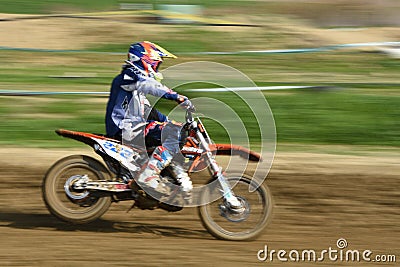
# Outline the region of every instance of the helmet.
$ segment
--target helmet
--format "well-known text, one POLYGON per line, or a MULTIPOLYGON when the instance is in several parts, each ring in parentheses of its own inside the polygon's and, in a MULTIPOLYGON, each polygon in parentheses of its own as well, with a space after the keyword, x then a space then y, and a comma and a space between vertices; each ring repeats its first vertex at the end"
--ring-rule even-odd
POLYGON ((162 74, 158 72, 159 67, 161 64, 164 58, 177 58, 176 56, 160 46, 153 43, 146 41, 142 41, 144 42, 135 43, 130 46, 128 53, 128 60, 125 62, 130 65, 139 69, 139 72, 146 76, 155 78, 155 79, 160 81, 162 78, 162 74))

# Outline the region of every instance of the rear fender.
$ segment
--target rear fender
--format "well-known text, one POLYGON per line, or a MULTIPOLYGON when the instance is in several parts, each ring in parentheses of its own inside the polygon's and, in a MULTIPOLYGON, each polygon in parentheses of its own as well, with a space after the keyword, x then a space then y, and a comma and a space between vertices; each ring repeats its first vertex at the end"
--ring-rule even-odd
POLYGON ((105 137, 105 136, 94 134, 60 129, 55 132, 64 137, 70 138, 84 143, 89 145, 94 148, 96 153, 101 146, 100 152, 101 151, 112 158, 116 160, 129 169, 135 171, 140 168, 131 163, 134 158, 140 157, 140 153, 137 149, 121 144, 121 142, 117 140, 105 137))
POLYGON ((104 136, 95 134, 69 130, 61 129, 54 131, 59 135, 64 137, 73 139, 84 143, 93 147, 93 145, 99 143, 95 140, 106 140, 111 141, 116 143, 120 143, 119 141, 114 139, 108 138, 104 136))

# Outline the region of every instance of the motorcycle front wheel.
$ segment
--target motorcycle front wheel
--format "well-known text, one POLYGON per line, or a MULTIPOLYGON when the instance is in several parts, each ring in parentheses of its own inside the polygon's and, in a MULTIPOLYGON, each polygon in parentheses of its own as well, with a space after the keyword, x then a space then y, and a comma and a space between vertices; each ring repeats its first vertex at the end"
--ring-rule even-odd
POLYGON ((86 190, 74 190, 73 185, 76 181, 86 175, 91 180, 107 180, 111 176, 105 166, 95 159, 91 157, 82 155, 73 155, 62 159, 56 162, 47 172, 44 178, 42 186, 42 193, 43 199, 50 213, 59 219, 74 224, 83 224, 91 222, 101 217, 107 211, 111 204, 111 197, 107 196, 97 196, 86 190))
MULTIPOLYGON (((226 177, 227 180, 233 188, 233 192, 242 203, 243 209, 239 212, 230 209, 229 206, 222 197, 205 205, 198 207, 199 216, 203 225, 211 235, 219 239, 237 241, 253 240, 260 235, 267 225, 271 216, 273 207, 272 197, 267 186, 262 184, 254 191, 250 193, 249 185, 254 185, 250 177, 241 175, 236 177, 226 177)), ((221 194, 221 189, 217 186, 213 187, 209 186, 202 192, 202 203, 207 203, 207 199, 215 199, 216 194, 221 194)))

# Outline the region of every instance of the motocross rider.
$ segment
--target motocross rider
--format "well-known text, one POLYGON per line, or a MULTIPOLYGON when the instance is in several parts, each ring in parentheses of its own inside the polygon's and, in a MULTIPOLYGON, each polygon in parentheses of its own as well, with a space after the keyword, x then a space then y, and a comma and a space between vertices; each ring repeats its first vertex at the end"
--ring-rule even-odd
POLYGON ((160 83, 162 75, 158 70, 164 58, 176 58, 176 56, 156 44, 147 41, 131 44, 128 53, 128 58, 120 74, 115 77, 112 83, 105 117, 107 136, 130 143, 144 142, 144 138, 150 139, 158 145, 152 154, 144 171, 135 179, 139 186, 152 196, 157 198, 169 195, 168 187, 161 181, 160 172, 169 165, 174 178, 181 184, 182 190, 186 195, 189 199, 192 188, 192 183, 186 171, 177 163, 172 161, 173 157, 180 152, 179 139, 181 125, 168 119, 168 117, 152 107, 146 97, 147 94, 175 101, 182 106, 188 108, 194 107, 188 98, 173 91, 160 83))

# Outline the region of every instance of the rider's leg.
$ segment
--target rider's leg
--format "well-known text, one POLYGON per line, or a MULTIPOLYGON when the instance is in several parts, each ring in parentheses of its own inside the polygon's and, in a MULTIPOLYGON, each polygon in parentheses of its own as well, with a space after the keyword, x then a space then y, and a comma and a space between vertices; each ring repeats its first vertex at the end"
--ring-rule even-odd
POLYGON ((164 128, 162 132, 162 141, 163 145, 173 151, 175 156, 170 165, 170 170, 172 175, 177 181, 179 183, 184 194, 183 195, 185 199, 186 204, 190 204, 192 198, 191 193, 193 188, 191 180, 187 172, 182 165, 183 158, 180 154, 180 149, 179 142, 181 137, 180 136, 182 124, 174 122, 169 122, 164 128))
POLYGON ((171 164, 170 165, 170 169, 171 173, 176 180, 177 180, 180 185, 183 192, 183 196, 186 204, 191 204, 192 200, 192 191, 193 187, 192 182, 187 172, 178 161, 173 160, 171 164))
POLYGON ((144 129, 144 133, 147 144, 150 139, 152 144, 157 146, 150 157, 146 167, 142 172, 137 178, 136 180, 139 186, 140 186, 148 193, 154 197, 158 197, 169 194, 169 191, 165 184, 160 180, 160 174, 163 169, 169 165, 174 155, 165 147, 161 145, 161 132, 165 124, 155 121, 149 121, 144 129))
POLYGON ((165 184, 161 181, 160 176, 161 171, 170 164, 173 156, 169 152, 166 148, 162 146, 157 146, 150 157, 146 167, 142 173, 141 173, 137 179, 138 185, 142 187, 145 191, 154 197, 160 197, 164 195, 168 195, 169 191, 165 184))
MULTIPOLYGON (((180 152, 179 144, 181 124, 174 123, 170 122, 166 123, 153 122, 149 122, 145 130, 146 138, 151 138, 153 142, 159 140, 162 144, 162 146, 158 146, 151 156, 148 164, 145 170, 141 174, 138 179, 138 183, 143 187, 149 187, 153 190, 161 194, 167 194, 166 186, 162 183, 159 175, 162 170, 170 164, 173 156, 180 152)), ((185 170, 181 166, 178 161, 171 163, 171 171, 173 175, 181 185, 184 192, 187 198, 190 199, 190 193, 192 189, 192 184, 190 178, 185 170)))

